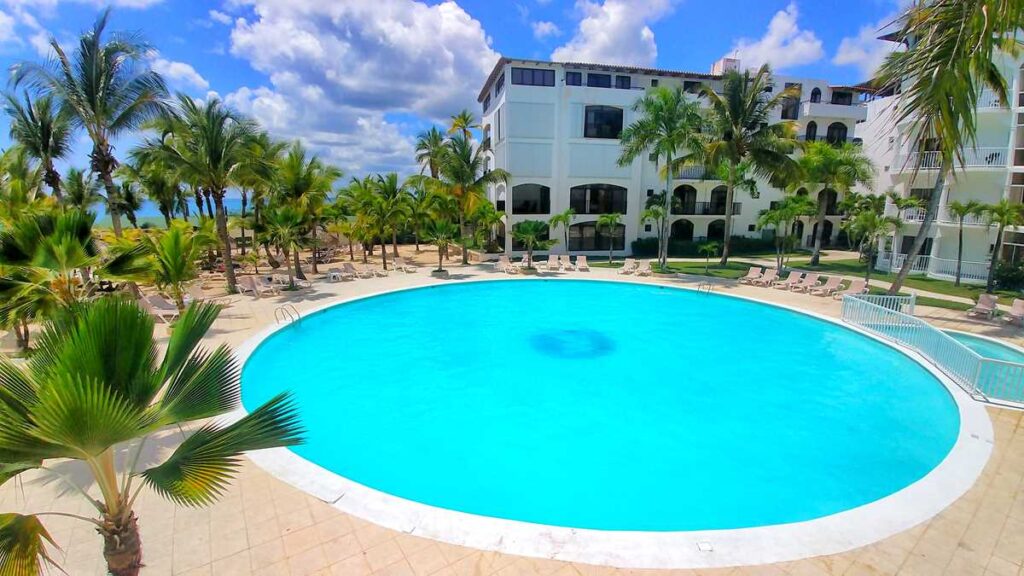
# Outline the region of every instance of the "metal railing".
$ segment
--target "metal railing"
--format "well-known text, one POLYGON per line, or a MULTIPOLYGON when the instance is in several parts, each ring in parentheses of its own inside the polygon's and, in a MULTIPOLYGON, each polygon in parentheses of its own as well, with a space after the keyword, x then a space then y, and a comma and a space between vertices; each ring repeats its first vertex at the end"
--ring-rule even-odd
MULTIPOLYGON (((911 274, 921 274, 936 278, 952 280, 956 275, 956 260, 934 257, 927 255, 919 255, 911 268, 911 274)), ((961 261, 961 280, 969 282, 978 283, 987 281, 989 266, 989 262, 969 261, 961 261)), ((898 254, 894 256, 889 252, 882 251, 878 253, 874 268, 879 271, 893 273, 899 270, 906 260, 907 254, 898 254)))
MULTIPOLYGON (((962 161, 956 162, 963 168, 1001 168, 1007 165, 1007 149, 999 147, 985 147, 964 150, 962 154, 962 161)), ((925 170, 931 170, 938 169, 942 163, 938 152, 934 151, 925 152, 913 152, 897 156, 893 165, 893 169, 898 172, 911 172, 916 169, 925 170)))
POLYGON ((301 318, 301 316, 295 307, 290 304, 285 304, 278 307, 274 310, 275 322, 277 324, 293 322, 301 318))
MULTIPOLYGON (((724 215, 726 206, 725 202, 711 202, 704 201, 700 202, 685 202, 680 205, 673 207, 672 214, 677 215, 724 215)), ((742 203, 734 201, 732 215, 741 215, 742 203)))
MULTIPOLYGON (((909 222, 923 222, 927 212, 927 208, 907 208, 900 211, 900 216, 902 220, 909 222)), ((942 206, 936 216, 936 221, 946 223, 959 224, 959 218, 952 215, 949 211, 948 206, 942 206)), ((963 224, 969 226, 988 225, 988 221, 984 215, 972 214, 964 215, 963 224)))
MULTIPOLYGON (((893 255, 888 252, 879 252, 875 265, 875 269, 880 271, 893 272, 900 270, 907 258, 907 254, 897 254, 893 255)), ((928 273, 929 263, 929 256, 925 255, 919 255, 915 259, 911 269, 911 273, 924 274, 928 273)))
POLYGON ((709 170, 704 166, 685 166, 674 171, 674 179, 684 179, 697 180, 710 179, 714 177, 715 173, 709 170))

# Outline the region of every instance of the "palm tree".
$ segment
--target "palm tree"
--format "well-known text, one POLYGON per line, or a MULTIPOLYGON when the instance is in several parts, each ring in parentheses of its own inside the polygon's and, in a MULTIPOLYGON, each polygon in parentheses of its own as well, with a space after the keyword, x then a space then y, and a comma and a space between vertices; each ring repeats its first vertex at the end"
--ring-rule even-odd
MULTIPOLYGON (((115 200, 116 209, 120 214, 124 214, 133 228, 138 229, 137 212, 141 209, 142 201, 141 197, 136 186, 131 181, 122 180, 119 184, 119 193, 115 200)), ((112 205, 108 200, 108 206, 112 205)))
POLYGON ((154 202, 164 219, 166 227, 170 228, 175 213, 184 200, 183 194, 171 171, 157 160, 143 156, 134 158, 118 167, 115 173, 126 183, 138 186, 148 199, 154 202))
MULTIPOLYGON (((698 102, 690 99, 680 85, 673 88, 659 87, 649 91, 633 105, 633 110, 641 114, 640 118, 624 129, 620 137, 622 152, 618 160, 619 166, 629 166, 637 158, 653 152, 659 164, 660 174, 665 178, 664 209, 666 214, 670 213, 671 205, 673 172, 680 166, 692 163, 695 157, 692 152, 700 147, 701 143, 697 137, 703 122, 698 102)), ((668 218, 661 222, 659 233, 659 265, 664 266, 667 261, 668 218)))
POLYGON ((48 211, 53 204, 42 192, 43 174, 24 147, 15 144, 0 154, 0 223, 10 224, 25 216, 48 211))
MULTIPOLYGON (((317 236, 322 211, 333 189, 334 183, 343 176, 342 171, 321 161, 317 155, 308 156, 300 142, 295 141, 278 163, 276 183, 278 193, 285 201, 293 204, 302 210, 306 218, 314 256, 312 263, 312 273, 318 273, 316 253, 318 247, 317 236)), ((301 267, 296 263, 297 274, 302 278, 301 267)), ((298 259, 297 251, 294 258, 298 259)))
POLYGON ((472 139, 471 129, 479 129, 481 126, 477 121, 473 113, 467 109, 464 109, 456 115, 451 116, 451 125, 448 131, 448 135, 459 134, 467 141, 472 139))
POLYGON ((432 127, 428 130, 418 134, 415 148, 416 156, 416 162, 422 166, 421 173, 425 171, 429 172, 430 177, 435 179, 438 178, 441 157, 445 152, 445 135, 436 127, 432 127))
POLYGON ((983 210, 989 227, 997 225, 997 232, 987 278, 986 292, 993 293, 995 273, 999 260, 1004 232, 1007 227, 1015 227, 1024 223, 1024 208, 1019 204, 1013 203, 1006 199, 1002 199, 998 203, 985 206, 983 210))
POLYGON ((547 223, 537 220, 526 220, 515 224, 512 228, 512 236, 524 246, 527 254, 527 267, 532 269, 532 257, 534 250, 547 250, 557 242, 548 238, 549 229, 547 223))
POLYGON ((70 150, 72 134, 71 122, 66 111, 59 109, 52 95, 43 95, 33 102, 26 91, 23 103, 11 94, 6 95, 5 111, 10 118, 10 138, 24 147, 28 154, 40 162, 43 170, 43 179, 58 200, 62 198, 61 179, 53 161, 64 158, 70 150))
POLYGON ((603 230, 606 232, 609 244, 609 264, 612 262, 614 246, 614 232, 621 223, 622 215, 618 213, 601 214, 596 223, 596 227, 599 232, 603 230))
MULTIPOLYGON (((276 169, 287 146, 285 143, 273 140, 268 133, 260 131, 250 141, 245 160, 236 178, 240 192, 242 224, 251 224, 253 231, 261 226, 261 210, 271 194, 275 183, 276 169), (248 213, 250 194, 253 211, 251 221, 248 213)), ((241 254, 246 255, 246 225, 240 228, 241 241, 241 254)))
POLYGON ((789 181, 796 169, 795 163, 788 155, 795 147, 795 125, 791 120, 769 123, 772 112, 786 99, 798 96, 796 88, 779 91, 775 96, 766 96, 766 89, 773 84, 770 67, 765 63, 753 76, 748 72, 728 71, 723 77, 721 95, 709 86, 704 86, 701 92, 708 101, 710 110, 706 130, 699 135, 700 145, 693 152, 695 159, 701 159, 706 166, 716 169, 724 165, 726 170, 725 232, 720 261, 721 265, 727 264, 730 253, 734 196, 736 187, 742 176, 737 167, 746 162, 753 175, 772 181, 789 181))
MULTIPOLYGON (((948 0, 950 1, 913 3, 897 18, 895 40, 907 46, 907 50, 892 53, 881 66, 876 83, 883 88, 899 89, 892 113, 893 126, 908 121, 910 139, 921 149, 925 143, 933 146, 940 161, 935 185, 923 220, 905 261, 889 290, 889 295, 898 293, 930 234, 939 209, 945 183, 964 147, 975 143, 977 102, 983 87, 988 87, 1002 103, 1007 103, 1007 82, 1000 69, 996 52, 1002 50, 1012 55, 1018 52, 1015 36, 1024 25, 1024 3, 1012 0, 948 0)), ((926 155, 918 154, 915 172, 921 167, 926 155)))
POLYGON ((877 252, 877 248, 882 239, 902 229, 903 221, 899 218, 891 216, 887 217, 871 210, 861 211, 852 221, 851 228, 861 240, 861 251, 867 254, 867 265, 865 269, 865 281, 869 285, 874 256, 877 252))
POLYGON ((444 272, 443 265, 444 255, 449 245, 455 241, 459 234, 458 227, 453 223, 447 220, 431 220, 427 225, 425 229, 425 239, 438 248, 438 265, 437 272, 444 272))
POLYGON ((306 220, 303 211, 290 204, 282 204, 268 211, 265 215, 265 227, 263 233, 268 242, 274 244, 284 253, 285 263, 289 278, 289 289, 295 289, 294 276, 301 273, 301 268, 298 253, 301 247, 306 227, 306 220), (291 266, 290 261, 294 261, 294 271, 291 266), (294 257, 290 260, 290 254, 294 257))
POLYGON ((848 194, 855 185, 863 185, 869 189, 873 187, 874 169, 871 160, 865 155, 860 147, 848 142, 836 145, 823 141, 812 141, 805 144, 802 154, 798 160, 799 178, 792 183, 790 188, 795 188, 801 184, 822 185, 823 187, 819 194, 813 249, 809 265, 817 266, 820 259, 824 228, 828 205, 826 196, 830 191, 842 195, 848 194))
MULTIPOLYGON (((50 321, 40 341, 40 351, 23 370, 0 358, 6 393, 0 395, 0 426, 6 431, 0 438, 6 480, 32 468, 54 473, 49 460, 70 459, 85 462, 101 495, 96 499, 65 477, 94 511, 67 515, 92 525, 103 538, 107 571, 114 576, 138 576, 143 563, 142 544, 133 507, 143 485, 177 505, 197 507, 215 502, 233 478, 245 451, 299 444, 302 431, 289 394, 280 394, 231 425, 208 423, 196 429, 160 464, 141 471, 136 469, 143 444, 149 436, 160 435, 163 443, 174 439, 188 425, 228 413, 238 405, 239 369, 230 349, 224 345, 211 352, 198 346, 220 311, 218 305, 193 304, 182 314, 158 363, 159 350, 164 348, 154 336, 154 320, 133 301, 117 298, 103 298, 50 321)), ((17 517, 13 528, 8 515, 7 534, 18 537, 0 539, 0 557, 31 567, 41 559, 29 556, 42 548, 44 535, 40 522, 49 512, 17 517)))
POLYGON ((504 213, 498 212, 493 204, 489 202, 485 202, 478 205, 476 209, 470 216, 469 220, 473 230, 475 244, 484 248, 485 250, 490 251, 494 228, 503 222, 504 217, 504 213))
MULTIPOLYGON (((137 34, 113 33, 107 42, 104 37, 110 13, 109 9, 103 11, 92 28, 80 37, 76 51, 69 57, 55 37, 50 39, 50 46, 56 56, 43 64, 25 62, 15 65, 12 70, 12 80, 15 86, 25 84, 55 98, 64 113, 69 116, 73 127, 85 129, 93 145, 90 157, 91 168, 103 184, 108 198, 116 198, 119 192, 111 176, 118 163, 113 153, 112 140, 130 132, 161 112, 167 91, 162 77, 142 63, 152 49, 137 34)), ((115 236, 121 236, 121 225, 115 202, 115 212, 110 214, 115 236)))
POLYGON ((969 216, 981 216, 984 212, 984 208, 983 204, 975 200, 971 200, 966 202, 954 201, 950 202, 947 207, 950 214, 957 220, 958 228, 958 239, 957 260, 955 278, 955 286, 960 286, 961 282, 961 273, 963 246, 963 232, 964 220, 969 216))
POLYGON ((562 227, 563 233, 563 237, 566 253, 571 255, 568 239, 569 229, 574 220, 575 215, 575 211, 573 208, 569 208, 564 211, 553 215, 548 221, 548 225, 552 228, 558 226, 562 227))
POLYGON ((380 198, 379 215, 382 220, 384 230, 390 232, 392 244, 392 256, 398 258, 398 244, 397 239, 398 231, 409 221, 410 215, 409 205, 412 199, 407 183, 399 181, 397 173, 392 172, 385 175, 378 174, 374 185, 375 193, 380 198))
POLYGON ((103 272, 108 275, 155 286, 162 291, 166 290, 181 313, 186 309, 184 298, 187 284, 198 277, 199 271, 196 264, 206 251, 217 244, 217 239, 210 220, 205 220, 205 225, 194 231, 189 223, 176 219, 166 230, 144 234, 126 249, 118 251, 104 266, 103 272))
POLYGON ((799 218, 812 215, 817 213, 817 203, 808 197, 799 195, 789 195, 773 207, 760 214, 757 224, 759 229, 768 228, 774 229, 775 237, 776 266, 778 270, 782 270, 790 250, 796 243, 797 239, 792 236, 792 226, 799 218))
POLYGON ((419 242, 425 225, 429 222, 431 213, 433 206, 434 196, 427 191, 424 187, 415 184, 410 184, 409 192, 410 194, 410 200, 408 204, 408 216, 414 238, 415 248, 417 254, 420 250, 419 242))
POLYGON ((65 205, 85 211, 95 205, 105 201, 100 191, 100 184, 92 176, 79 169, 70 168, 65 176, 63 185, 64 193, 62 200, 65 205))
POLYGON ((703 243, 698 246, 698 253, 699 253, 705 256, 705 275, 709 275, 709 265, 710 257, 718 254, 719 244, 713 241, 703 243))

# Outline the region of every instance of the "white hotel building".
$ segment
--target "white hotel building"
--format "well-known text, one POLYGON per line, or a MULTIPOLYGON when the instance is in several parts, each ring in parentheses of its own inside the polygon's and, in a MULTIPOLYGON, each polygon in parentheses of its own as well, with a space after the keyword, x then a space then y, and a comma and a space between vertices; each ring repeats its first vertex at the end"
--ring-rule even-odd
MULTIPOLYGON (((631 107, 647 88, 678 85, 696 96, 702 85, 720 86, 722 71, 739 66, 737 60, 725 59, 716 62, 710 74, 607 65, 552 62, 501 58, 486 81, 478 97, 483 109, 483 132, 492 141, 493 167, 506 169, 512 176, 507 185, 498 185, 490 191, 492 201, 506 214, 506 231, 522 220, 547 220, 551 215, 573 207, 576 215, 570 232, 568 248, 574 253, 607 254, 609 238, 595 229, 600 214, 615 212, 623 214, 623 226, 611 239, 617 252, 629 251, 632 240, 657 234, 651 225, 639 221, 648 197, 664 190, 665 182, 651 158, 639 158, 627 167, 617 165, 621 150, 618 133, 637 118, 631 107)), ((862 101, 862 92, 854 87, 831 86, 826 81, 775 75, 775 89, 780 90, 794 84, 800 86, 801 96, 775 112, 774 121, 785 118, 797 121, 801 138, 841 141, 852 140, 857 124, 866 120, 867 110, 862 101)), ((671 238, 680 240, 723 239, 726 190, 723 183, 704 173, 703 168, 692 168, 675 175, 671 192, 680 199, 670 218, 671 238)), ((783 196, 783 191, 760 182, 757 197, 736 192, 732 235, 761 238, 763 233, 755 228, 758 215, 783 196)), ((824 232, 827 244, 838 237, 840 219, 833 195, 824 232)), ((811 223, 799 223, 797 231, 805 243, 814 236, 811 223)), ((502 234, 506 252, 517 251, 510 234, 502 234)), ((552 250, 562 254, 567 249, 560 241, 552 250)), ((551 230, 552 238, 563 238, 562 230, 551 230)))

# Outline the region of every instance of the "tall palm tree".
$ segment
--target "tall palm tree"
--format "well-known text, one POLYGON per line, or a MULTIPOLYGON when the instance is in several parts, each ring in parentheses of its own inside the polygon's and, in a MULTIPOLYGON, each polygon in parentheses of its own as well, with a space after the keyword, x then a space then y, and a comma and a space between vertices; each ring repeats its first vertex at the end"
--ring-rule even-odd
POLYGON ((871 190, 874 180, 874 168, 870 159, 865 155, 860 147, 848 142, 836 145, 823 141, 812 141, 805 144, 802 155, 798 158, 799 177, 789 187, 796 188, 802 184, 821 185, 822 189, 819 194, 813 250, 809 265, 817 266, 820 259, 828 204, 826 196, 830 191, 842 195, 848 194, 855 185, 863 185, 871 190))
POLYGON ((557 242, 548 238, 549 229, 547 223, 537 220, 526 220, 516 223, 512 228, 512 236, 523 245, 527 254, 527 267, 532 269, 533 257, 534 250, 547 250, 557 242))
POLYGON ((374 184, 375 192, 380 201, 380 214, 383 219, 384 229, 390 232, 392 243, 392 256, 398 258, 398 244, 397 239, 398 231, 410 220, 410 205, 412 198, 409 192, 408 183, 400 182, 397 173, 392 172, 385 175, 378 174, 374 184))
POLYGON ((33 101, 26 91, 23 102, 11 94, 6 95, 6 104, 4 109, 10 119, 10 138, 22 145, 29 154, 40 162, 43 170, 43 178, 57 200, 62 198, 61 178, 53 162, 63 158, 70 152, 72 130, 70 119, 66 111, 59 108, 52 95, 44 95, 33 101))
POLYGON ((867 254, 867 265, 865 269, 865 281, 869 285, 874 256, 877 252, 878 244, 886 237, 900 230, 904 223, 899 217, 885 216, 871 210, 866 210, 859 213, 852 221, 851 228, 857 237, 861 239, 861 252, 867 254))
MULTIPOLYGON (((889 290, 890 295, 898 293, 930 234, 939 209, 945 184, 965 146, 975 144, 977 100, 985 86, 1003 103, 1007 103, 1007 82, 1000 71, 996 52, 1001 51, 1014 55, 1020 51, 1015 36, 1024 25, 1024 3, 1014 0, 944 0, 913 3, 897 18, 895 39, 908 46, 907 50, 892 53, 881 66, 876 83, 883 87, 898 89, 892 113, 893 125, 909 122, 909 144, 918 149, 926 142, 934 146, 940 161, 935 185, 923 220, 905 261, 889 290)), ((918 154, 915 172, 921 167, 925 154, 918 154)))
POLYGON ((569 208, 564 211, 553 215, 548 221, 548 225, 552 228, 559 226, 563 229, 563 239, 567 255, 570 254, 568 238, 569 233, 569 229, 573 222, 575 217, 575 211, 573 208, 569 208))
MULTIPOLYGON (((326 164, 316 155, 308 155, 302 144, 296 140, 277 164, 276 188, 279 196, 301 210, 305 216, 314 256, 312 266, 312 273, 318 273, 316 253, 318 241, 317 234, 323 209, 333 190, 334 183, 344 175, 340 169, 326 164)), ((301 268, 296 266, 297 273, 302 277, 301 268)))
POLYGON ((957 260, 955 276, 955 286, 960 286, 961 282, 962 252, 963 254, 963 232, 964 220, 969 216, 981 216, 984 212, 984 205, 980 202, 975 200, 971 200, 966 202, 954 201, 950 202, 947 207, 950 214, 956 219, 958 226, 958 239, 957 260))
POLYGON ((431 220, 427 225, 425 229, 425 239, 437 247, 438 251, 438 265, 437 272, 444 272, 443 263, 444 259, 444 255, 449 245, 455 241, 459 234, 458 226, 447 220, 442 219, 438 220, 431 220))
POLYGON ((65 205, 85 211, 105 200, 100 191, 100 184, 92 175, 76 168, 70 168, 63 180, 64 194, 62 200, 65 205))
POLYGON ((134 158, 130 161, 120 165, 115 172, 125 183, 137 186, 147 198, 155 203, 159 211, 165 220, 166 227, 170 228, 175 213, 184 201, 183 193, 171 170, 157 160, 143 156, 134 158))
POLYGON ((286 142, 274 140, 266 131, 261 131, 250 140, 245 160, 236 178, 239 188, 241 204, 240 214, 242 226, 240 232, 242 241, 240 246, 242 254, 246 253, 246 224, 251 222, 253 230, 261 226, 261 212, 274 189, 276 174, 276 169, 287 146, 286 142), (253 211, 251 221, 248 212, 250 199, 253 211))
POLYGON ((614 244, 614 233, 621 222, 623 216, 619 213, 610 213, 599 216, 596 225, 597 231, 605 230, 608 238, 609 246, 609 253, 608 262, 611 263, 613 258, 614 244))
POLYGON ((432 127, 418 135, 415 148, 416 156, 416 162, 422 167, 421 172, 425 171, 428 172, 431 178, 437 178, 442 155, 445 153, 445 136, 437 127, 432 127))
POLYGON ((24 147, 17 144, 0 153, 0 223, 10 224, 25 216, 48 211, 53 203, 43 194, 43 172, 24 147))
MULTIPOLYGON (((69 56, 55 37, 49 40, 55 56, 43 64, 25 62, 15 65, 12 70, 12 80, 15 86, 27 85, 55 98, 70 119, 73 127, 85 129, 93 145, 90 155, 91 168, 103 184, 109 198, 116 198, 119 191, 111 176, 118 163, 111 144, 113 140, 136 129, 149 119, 161 112, 167 92, 162 76, 142 64, 151 49, 138 34, 112 33, 109 40, 104 37, 110 13, 109 9, 102 12, 92 29, 81 35, 75 52, 69 56)), ((116 211, 110 214, 115 235, 121 236, 120 214, 116 211)))
POLYGON ((304 211, 290 203, 283 203, 265 213, 265 227, 263 233, 268 241, 282 250, 285 258, 285 265, 289 278, 289 285, 290 289, 295 289, 294 278, 296 274, 301 274, 301 267, 298 253, 301 247, 306 229, 306 219, 304 211), (295 264, 293 269, 290 262, 295 264))
POLYGON ((420 240, 423 234, 423 229, 430 220, 434 196, 427 191, 424 187, 412 182, 409 187, 410 199, 408 206, 408 215, 414 239, 416 252, 420 252, 420 240))
POLYGON ((464 109, 456 115, 451 116, 451 125, 448 131, 448 135, 460 134, 466 140, 472 140, 471 129, 480 129, 481 125, 477 121, 474 114, 467 109, 464 109))
POLYGON ((773 85, 771 69, 766 63, 753 75, 748 71, 743 72, 729 71, 724 75, 721 95, 709 86, 702 87, 701 93, 709 102, 709 114, 706 130, 699 135, 700 145, 692 154, 710 168, 726 167, 726 179, 725 230, 720 261, 721 265, 727 264, 730 253, 734 196, 736 187, 742 176, 738 168, 742 163, 748 163, 751 174, 772 181, 788 181, 796 169, 795 162, 787 155, 796 147, 794 121, 785 120, 769 123, 772 112, 786 99, 798 96, 796 89, 783 90, 772 96, 767 96, 765 89, 773 85))
POLYGON ((758 229, 769 228, 774 230, 775 237, 776 269, 782 270, 787 260, 789 252, 796 244, 796 240, 792 235, 792 229, 794 222, 803 217, 809 216, 817 213, 817 203, 807 196, 795 195, 789 195, 784 198, 773 207, 763 212, 759 216, 757 224, 758 229))
POLYGON ((1024 209, 1020 204, 1012 203, 1006 199, 1002 199, 998 203, 985 206, 983 209, 989 226, 997 225, 997 232, 987 278, 986 292, 993 293, 995 272, 999 263, 1003 237, 1006 228, 1018 226, 1024 223, 1024 209))
MULTIPOLYGON (((134 302, 119 298, 103 298, 52 320, 40 340, 40 351, 23 370, 0 357, 4 393, 0 395, 0 442, 5 480, 31 469, 50 471, 50 460, 71 459, 85 463, 99 492, 99 498, 87 494, 82 486, 72 486, 86 500, 81 513, 66 515, 91 525, 104 539, 103 555, 112 576, 138 576, 143 564, 142 545, 134 507, 142 485, 178 505, 197 507, 213 503, 236 475, 243 452, 301 443, 301 427, 288 393, 279 395, 232 424, 208 423, 194 429, 163 462, 144 470, 136 469, 145 439, 158 434, 163 442, 173 441, 186 425, 225 414, 238 406, 239 368, 229 348, 223 345, 209 352, 199 344, 219 313, 219 306, 193 303, 179 318, 165 348, 154 336, 154 320, 134 302), (129 457, 116 457, 123 450, 129 457)), ((15 539, 0 539, 0 558, 23 562, 31 575, 42 541, 41 522, 47 511, 17 518, 16 527, 4 526, 15 539), (35 546, 16 546, 23 541, 35 546)))
MULTIPOLYGON (((621 166, 629 166, 637 157, 643 157, 650 153, 656 156, 661 176, 665 178, 664 207, 666 214, 670 212, 671 206, 673 173, 679 166, 693 162, 695 157, 691 151, 698 150, 701 144, 697 137, 703 122, 698 101, 690 99, 680 85, 674 88, 662 87, 651 89, 633 105, 633 110, 640 114, 639 118, 623 130, 620 139, 623 150, 617 162, 621 166)), ((662 221, 662 228, 659 232, 659 265, 664 266, 667 261, 668 218, 662 221)))

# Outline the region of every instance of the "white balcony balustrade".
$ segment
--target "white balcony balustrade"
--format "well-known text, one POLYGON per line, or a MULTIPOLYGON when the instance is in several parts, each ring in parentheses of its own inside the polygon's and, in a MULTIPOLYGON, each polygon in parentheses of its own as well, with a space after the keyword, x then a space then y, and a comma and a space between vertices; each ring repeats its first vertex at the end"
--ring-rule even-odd
MULTIPOLYGON (((967 169, 994 169, 1007 168, 1007 149, 1000 147, 985 147, 965 150, 962 158, 958 163, 958 168, 967 169)), ((916 170, 936 170, 940 168, 941 158, 938 152, 931 151, 897 155, 891 170, 901 173, 912 172, 916 170)))

